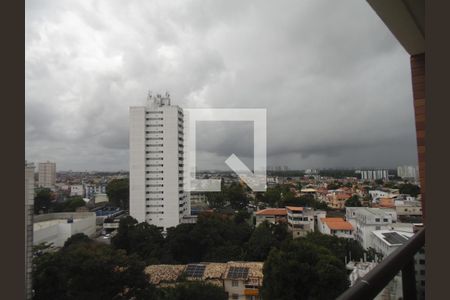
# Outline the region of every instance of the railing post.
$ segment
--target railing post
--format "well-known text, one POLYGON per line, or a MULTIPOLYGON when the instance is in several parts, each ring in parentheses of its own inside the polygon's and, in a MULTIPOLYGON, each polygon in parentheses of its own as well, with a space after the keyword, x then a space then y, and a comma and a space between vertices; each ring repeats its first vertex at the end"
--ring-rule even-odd
POLYGON ((417 300, 416 283, 415 274, 414 257, 412 257, 412 258, 408 260, 401 270, 402 280, 403 299, 406 300, 417 300))

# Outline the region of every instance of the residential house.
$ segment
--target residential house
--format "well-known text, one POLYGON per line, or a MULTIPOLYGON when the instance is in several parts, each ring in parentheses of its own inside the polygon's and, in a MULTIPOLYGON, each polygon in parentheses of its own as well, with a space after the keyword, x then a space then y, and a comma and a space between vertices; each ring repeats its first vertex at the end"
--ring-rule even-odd
POLYGON ((320 220, 319 218, 319 223, 318 228, 320 232, 324 234, 337 236, 337 237, 354 239, 354 230, 353 226, 342 218, 321 218, 320 220))

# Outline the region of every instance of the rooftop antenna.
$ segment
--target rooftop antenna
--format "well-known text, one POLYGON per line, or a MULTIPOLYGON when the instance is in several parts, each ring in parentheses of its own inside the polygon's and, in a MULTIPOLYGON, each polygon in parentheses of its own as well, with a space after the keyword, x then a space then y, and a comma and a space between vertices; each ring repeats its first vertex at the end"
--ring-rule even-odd
POLYGON ((147 102, 149 105, 153 97, 152 92, 153 91, 149 90, 147 96, 147 102))

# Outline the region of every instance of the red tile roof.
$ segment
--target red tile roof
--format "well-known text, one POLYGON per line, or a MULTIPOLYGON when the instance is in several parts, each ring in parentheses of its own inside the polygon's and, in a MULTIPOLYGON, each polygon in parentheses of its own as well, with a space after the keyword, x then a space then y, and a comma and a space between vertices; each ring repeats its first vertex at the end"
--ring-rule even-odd
POLYGON ((321 218, 321 222, 325 223, 331 230, 353 230, 353 226, 342 218, 321 218))
POLYGON ((304 210, 303 207, 302 207, 286 206, 286 210, 287 209, 292 211, 301 212, 304 210))
POLYGON ((256 215, 272 215, 283 216, 287 215, 287 212, 285 208, 268 208, 266 209, 260 210, 256 212, 256 215))

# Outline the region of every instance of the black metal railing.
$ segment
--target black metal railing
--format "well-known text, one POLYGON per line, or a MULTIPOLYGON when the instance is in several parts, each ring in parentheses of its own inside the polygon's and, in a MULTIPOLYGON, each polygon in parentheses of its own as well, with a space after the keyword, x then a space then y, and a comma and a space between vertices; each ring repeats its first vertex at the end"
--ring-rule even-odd
POLYGON ((379 294, 401 270, 402 273, 403 300, 416 300, 417 298, 414 262, 414 255, 425 245, 425 228, 422 228, 404 244, 397 249, 376 266, 373 269, 337 298, 337 300, 350 300, 373 299, 379 294))

